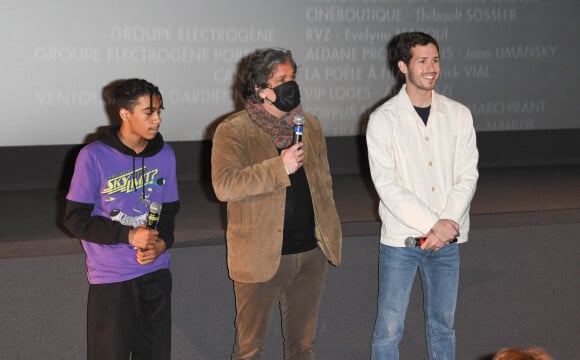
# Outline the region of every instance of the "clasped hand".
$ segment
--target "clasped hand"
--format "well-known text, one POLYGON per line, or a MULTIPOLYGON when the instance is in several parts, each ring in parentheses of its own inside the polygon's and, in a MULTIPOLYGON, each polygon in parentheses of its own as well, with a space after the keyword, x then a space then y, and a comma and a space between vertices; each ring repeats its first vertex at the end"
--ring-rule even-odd
POLYGON ((441 219, 437 221, 437 222, 429 232, 426 237, 425 241, 421 247, 421 249, 426 250, 438 250, 452 241, 459 236, 459 225, 455 221, 447 219, 441 219))
POLYGON ((133 246, 136 251, 136 261, 142 265, 148 264, 154 262, 165 250, 165 242, 158 237, 160 233, 156 230, 147 228, 144 224, 140 227, 130 230, 129 235, 129 243, 133 246))

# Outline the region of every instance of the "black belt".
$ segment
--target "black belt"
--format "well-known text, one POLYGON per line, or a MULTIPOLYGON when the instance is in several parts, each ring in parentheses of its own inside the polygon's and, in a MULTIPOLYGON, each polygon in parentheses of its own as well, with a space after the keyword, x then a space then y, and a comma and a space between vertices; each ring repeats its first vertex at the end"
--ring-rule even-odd
MULTIPOLYGON (((405 246, 410 248, 413 247, 422 246, 426 239, 426 237, 407 237, 405 240, 405 246)), ((449 243, 453 243, 457 242, 457 238, 455 238, 449 243)))

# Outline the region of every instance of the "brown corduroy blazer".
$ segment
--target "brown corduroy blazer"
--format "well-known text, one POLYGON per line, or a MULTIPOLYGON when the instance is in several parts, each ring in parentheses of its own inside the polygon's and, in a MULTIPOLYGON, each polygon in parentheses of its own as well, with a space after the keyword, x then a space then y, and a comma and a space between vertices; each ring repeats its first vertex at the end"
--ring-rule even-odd
MULTIPOLYGON (((251 283, 263 282, 272 278, 277 271, 280 263, 283 235, 286 188, 291 184, 283 163, 272 141, 271 137, 258 127, 243 110, 228 117, 219 125, 214 135, 211 162, 212 181, 214 190, 218 199, 227 203, 227 226, 226 235, 229 276, 236 281, 251 283)), ((305 154, 304 167, 310 188, 315 216, 315 232, 318 243, 330 263, 336 266, 340 265, 342 236, 340 223, 333 197, 332 182, 328 160, 326 142, 318 119, 310 114, 305 114, 305 119, 303 141, 305 154)))

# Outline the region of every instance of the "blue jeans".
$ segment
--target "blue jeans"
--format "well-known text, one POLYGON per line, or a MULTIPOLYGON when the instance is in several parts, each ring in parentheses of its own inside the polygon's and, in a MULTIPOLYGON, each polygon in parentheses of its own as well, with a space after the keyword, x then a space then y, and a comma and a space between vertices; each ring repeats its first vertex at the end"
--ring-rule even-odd
POLYGON ((372 341, 372 360, 386 359, 391 360, 399 360, 399 351, 398 346, 402 338, 405 318, 412 286, 417 268, 419 268, 423 290, 427 348, 430 360, 448 360, 455 359, 455 333, 453 328, 457 297, 459 274, 459 249, 457 244, 450 244, 437 251, 425 251, 418 248, 393 247, 380 244, 378 311, 372 341))

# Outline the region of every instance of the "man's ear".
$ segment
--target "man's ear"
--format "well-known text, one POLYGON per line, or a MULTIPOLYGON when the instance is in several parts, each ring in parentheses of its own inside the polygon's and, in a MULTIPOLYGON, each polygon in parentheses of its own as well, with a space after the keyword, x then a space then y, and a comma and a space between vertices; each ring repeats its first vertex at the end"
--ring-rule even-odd
POLYGON ((266 99, 265 89, 260 88, 257 86, 255 86, 255 90, 259 97, 264 100, 266 99))
POLYGON ((127 121, 129 119, 129 115, 130 113, 127 109, 123 108, 122 107, 119 111, 119 116, 122 121, 127 121))
POLYGON ((403 75, 406 75, 408 71, 407 65, 401 60, 400 59, 397 63, 397 65, 400 71, 403 75))

